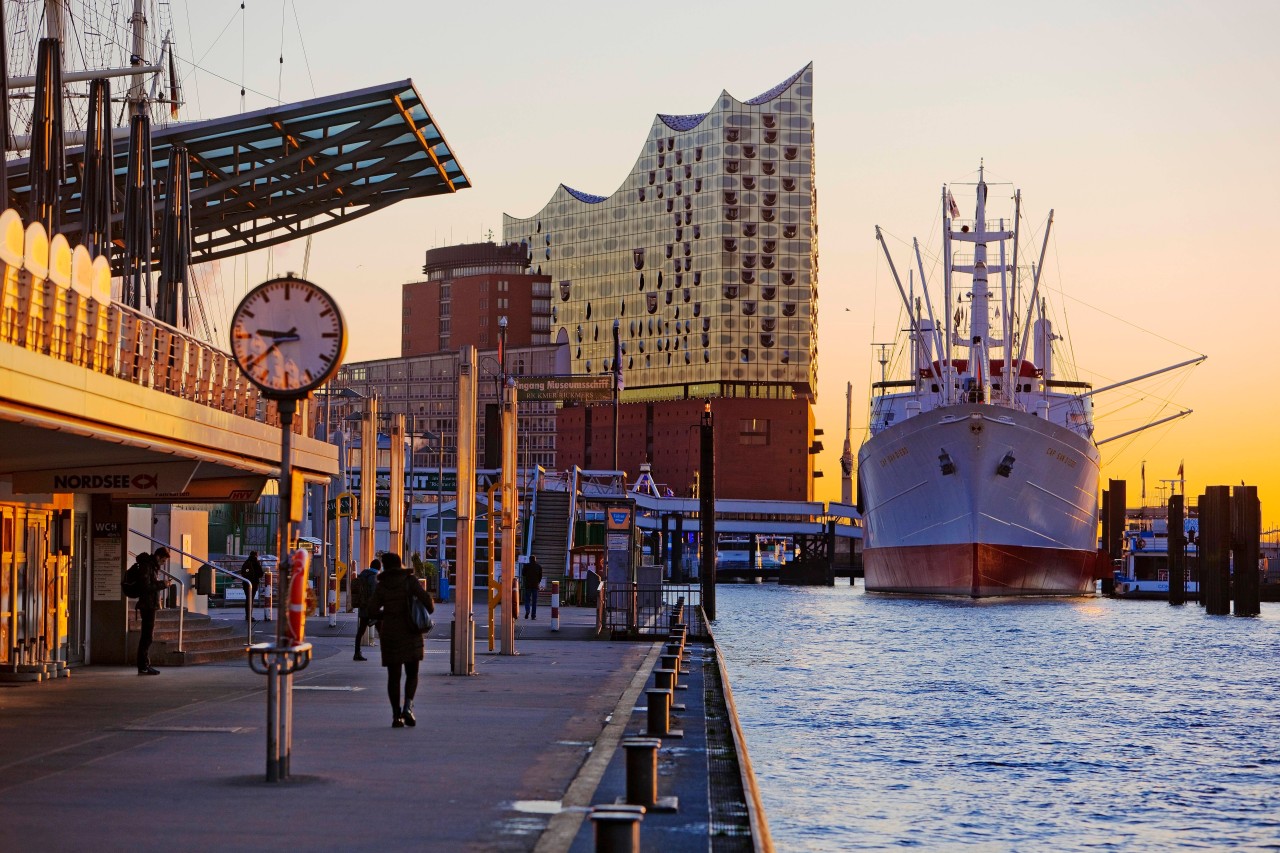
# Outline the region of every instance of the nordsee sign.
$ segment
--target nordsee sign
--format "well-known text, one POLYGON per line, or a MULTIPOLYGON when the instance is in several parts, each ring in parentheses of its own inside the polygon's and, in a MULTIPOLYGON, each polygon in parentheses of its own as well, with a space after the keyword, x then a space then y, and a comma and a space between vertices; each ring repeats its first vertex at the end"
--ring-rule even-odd
POLYGON ((198 462, 165 462, 148 464, 85 466, 76 468, 13 472, 13 488, 15 493, 111 493, 126 492, 143 496, 182 491, 186 488, 199 466, 198 462))
POLYGON ((603 402, 612 400, 614 388, 614 376, 610 374, 579 376, 519 376, 514 378, 520 402, 535 401, 557 401, 583 403, 592 402, 603 402))

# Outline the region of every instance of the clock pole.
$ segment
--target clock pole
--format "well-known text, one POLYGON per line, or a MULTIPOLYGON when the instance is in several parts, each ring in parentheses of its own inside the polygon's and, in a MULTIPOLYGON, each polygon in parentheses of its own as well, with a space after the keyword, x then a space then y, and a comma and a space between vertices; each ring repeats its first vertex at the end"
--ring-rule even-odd
POLYGON ((313 284, 290 275, 263 283, 245 295, 231 318, 231 354, 247 379, 261 389, 263 396, 275 402, 281 426, 281 455, 278 506, 277 620, 275 642, 250 645, 247 651, 251 669, 267 677, 267 782, 279 782, 289 778, 292 746, 292 675, 306 668, 312 659, 312 645, 305 642, 306 584, 310 554, 300 549, 290 554, 294 516, 293 451, 293 424, 299 401, 307 399, 311 391, 326 382, 339 367, 346 345, 346 330, 339 308, 329 295, 313 284))
POLYGON ((288 603, 290 563, 288 556, 291 542, 293 485, 292 480, 293 435, 292 424, 297 408, 297 399, 292 397, 277 397, 275 400, 280 419, 281 435, 281 464, 278 494, 279 505, 278 518, 278 559, 276 577, 277 612, 276 635, 277 646, 283 644, 286 638, 284 634, 288 616, 288 603))

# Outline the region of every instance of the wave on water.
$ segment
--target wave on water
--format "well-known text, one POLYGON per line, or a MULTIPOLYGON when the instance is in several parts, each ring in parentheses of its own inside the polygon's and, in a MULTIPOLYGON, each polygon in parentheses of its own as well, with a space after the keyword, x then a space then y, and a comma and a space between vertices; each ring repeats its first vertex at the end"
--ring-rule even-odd
POLYGON ((1280 733, 1280 668, 1280 605, 1265 604, 1259 618, 1208 617, 1198 606, 1090 598, 1066 599, 955 600, 868 595, 859 587, 809 588, 728 584, 717 589, 718 619, 714 622, 775 843, 780 850, 836 851, 890 848, 1088 851, 1098 850, 1256 849, 1280 847, 1280 824, 1274 804, 1280 793, 1280 761, 1270 750, 1280 733))

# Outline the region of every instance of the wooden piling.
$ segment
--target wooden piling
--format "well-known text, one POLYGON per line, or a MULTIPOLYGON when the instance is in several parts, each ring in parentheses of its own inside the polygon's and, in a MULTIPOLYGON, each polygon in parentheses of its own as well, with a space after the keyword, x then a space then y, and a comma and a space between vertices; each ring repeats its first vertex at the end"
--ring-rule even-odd
POLYGON ((1199 538, 1201 603, 1209 615, 1227 615, 1230 611, 1230 565, 1231 529, 1230 488, 1225 486, 1209 486, 1199 500, 1200 530, 1199 538))
POLYGON ((1186 603, 1186 542, 1184 516, 1184 495, 1174 495, 1169 498, 1167 522, 1168 527, 1167 542, 1167 559, 1169 583, 1168 600, 1170 605, 1181 605, 1186 603))
POLYGON ((1231 523, 1233 564, 1232 583, 1234 603, 1234 615, 1239 616, 1260 616, 1260 581, 1258 568, 1261 527, 1261 515, 1256 486, 1240 486, 1234 488, 1231 503, 1231 523))

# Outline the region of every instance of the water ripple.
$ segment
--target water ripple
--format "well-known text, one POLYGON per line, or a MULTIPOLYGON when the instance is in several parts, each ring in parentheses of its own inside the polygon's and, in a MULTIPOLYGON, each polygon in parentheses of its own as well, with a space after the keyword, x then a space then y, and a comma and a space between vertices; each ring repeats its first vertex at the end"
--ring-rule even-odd
POLYGON ((1280 670, 1280 606, 1266 604, 1259 619, 1208 617, 1197 607, 1097 599, 980 601, 869 596, 847 587, 812 589, 743 584, 719 588, 717 631, 777 847, 786 850, 842 851, 892 848, 1095 851, 1280 849, 1275 803, 1280 794, 1280 759, 1270 749, 1280 732, 1280 670))

